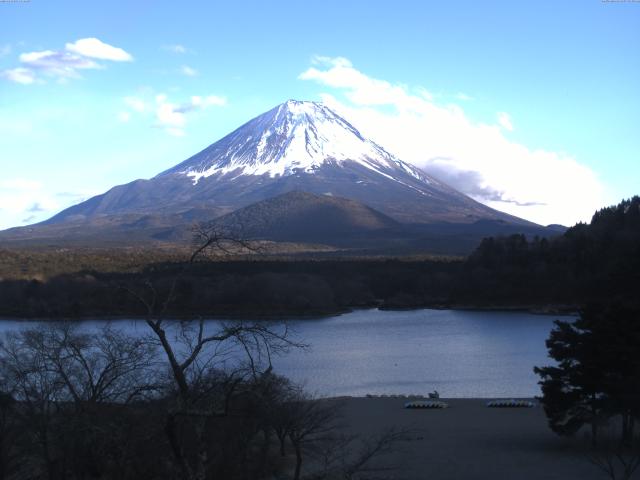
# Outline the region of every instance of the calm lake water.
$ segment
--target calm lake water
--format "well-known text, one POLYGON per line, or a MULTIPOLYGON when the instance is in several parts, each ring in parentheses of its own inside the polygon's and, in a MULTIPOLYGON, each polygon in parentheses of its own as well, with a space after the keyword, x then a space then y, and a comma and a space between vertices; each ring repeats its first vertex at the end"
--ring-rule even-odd
MULTIPOLYGON (((489 312, 425 309, 409 311, 361 310, 324 319, 289 321, 297 339, 311 345, 307 351, 294 351, 273 361, 275 371, 305 384, 308 390, 322 396, 381 394, 425 394, 435 389, 444 397, 528 397, 541 394, 532 367, 551 364, 544 344, 553 325, 553 319, 564 317, 508 312, 489 312)), ((147 328, 142 321, 117 320, 111 323, 132 333, 146 333, 147 328)), ((0 333, 26 327, 34 323, 0 319, 0 333)), ((92 329, 106 323, 102 321, 84 321, 81 328, 92 329)), ((211 319, 209 327, 214 328, 217 322, 211 319)))

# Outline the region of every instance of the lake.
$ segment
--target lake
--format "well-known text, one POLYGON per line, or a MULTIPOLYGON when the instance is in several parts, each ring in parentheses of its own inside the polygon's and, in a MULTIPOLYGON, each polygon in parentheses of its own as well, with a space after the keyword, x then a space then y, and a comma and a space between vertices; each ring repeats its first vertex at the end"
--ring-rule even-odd
MULTIPOLYGON (((275 371, 305 384, 307 390, 321 396, 403 394, 425 394, 436 389, 444 397, 529 397, 541 394, 532 367, 552 364, 544 344, 556 318, 570 319, 571 317, 551 316, 517 312, 442 310, 381 311, 373 309, 357 311, 322 319, 288 321, 295 332, 295 338, 311 345, 307 351, 294 351, 273 361, 275 371)), ((147 328, 143 321, 119 320, 113 324, 134 333, 146 332, 147 328)), ((0 319, 0 332, 22 328, 33 323, 0 319)), ((94 320, 82 322, 83 328, 92 329, 106 322, 94 320)), ((210 327, 214 327, 216 320, 210 320, 210 327)))

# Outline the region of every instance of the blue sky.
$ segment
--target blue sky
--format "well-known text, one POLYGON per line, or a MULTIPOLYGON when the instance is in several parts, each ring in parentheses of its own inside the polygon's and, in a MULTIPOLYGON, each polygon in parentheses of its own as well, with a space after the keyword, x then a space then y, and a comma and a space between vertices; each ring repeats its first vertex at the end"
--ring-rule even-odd
POLYGON ((148 178, 187 158, 254 116, 290 98, 322 100, 336 108, 366 134, 403 159, 415 163, 490 206, 542 223, 571 223, 589 218, 593 210, 637 193, 640 176, 640 2, 575 1, 499 2, 364 2, 226 2, 77 2, 32 0, 26 3, 0 3, 0 228, 35 223, 80 200, 136 178, 148 178))

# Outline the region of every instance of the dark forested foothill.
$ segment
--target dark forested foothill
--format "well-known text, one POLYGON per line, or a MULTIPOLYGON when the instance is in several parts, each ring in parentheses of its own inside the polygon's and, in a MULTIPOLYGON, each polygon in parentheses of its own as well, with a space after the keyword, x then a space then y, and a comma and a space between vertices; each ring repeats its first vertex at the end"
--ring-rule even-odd
POLYGON ((541 399, 551 429, 561 435, 574 435, 586 426, 594 448, 588 456, 590 462, 611 478, 630 478, 640 465, 640 440, 635 424, 640 418, 640 303, 638 292, 640 260, 640 197, 635 197, 618 205, 597 212, 589 225, 580 224, 567 231, 565 235, 549 242, 530 243, 516 238, 500 243, 485 241, 476 254, 476 264, 493 265, 502 275, 502 281, 510 275, 515 279, 523 279, 523 268, 532 268, 532 281, 549 278, 551 287, 566 297, 583 304, 578 318, 573 322, 557 321, 546 343, 549 353, 555 364, 533 368, 540 377, 541 399), (519 266, 512 269, 499 262, 509 257, 508 266, 519 266), (541 272, 554 270, 556 277, 541 272))
POLYGON ((559 304, 580 305, 590 302, 636 304, 640 298, 637 294, 637 287, 640 283, 640 197, 636 196, 617 205, 603 209, 595 213, 590 224, 580 223, 569 229, 562 235, 548 240, 538 238, 528 239, 521 235, 485 239, 464 264, 464 274, 459 277, 453 297, 462 302, 480 299, 489 304, 555 305, 559 304))

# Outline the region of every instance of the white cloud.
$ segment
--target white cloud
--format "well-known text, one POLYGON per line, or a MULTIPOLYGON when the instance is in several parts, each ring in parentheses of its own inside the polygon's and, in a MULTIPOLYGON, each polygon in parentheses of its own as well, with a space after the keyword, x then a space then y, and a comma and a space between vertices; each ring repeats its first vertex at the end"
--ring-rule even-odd
POLYGON ((42 76, 55 78, 59 83, 64 83, 73 78, 80 78, 79 70, 92 69, 103 69, 104 65, 97 63, 94 59, 114 61, 129 61, 133 59, 130 54, 119 48, 106 44, 95 38, 85 38, 72 43, 66 43, 66 50, 45 50, 21 53, 18 58, 22 66, 11 69, 0 71, 0 76, 10 81, 26 85, 36 83, 43 83, 42 76))
POLYGON ((432 101, 433 99, 433 94, 424 88, 419 86, 416 90, 417 94, 423 98, 427 100, 432 101))
POLYGON ((343 89, 348 99, 355 104, 362 105, 397 105, 403 108, 411 106, 406 103, 423 102, 426 98, 408 95, 404 87, 395 85, 383 80, 374 79, 356 70, 348 59, 341 57, 334 58, 322 57, 315 57, 313 63, 326 69, 320 69, 313 67, 302 73, 299 78, 305 80, 314 80, 331 87, 343 89))
POLYGON ((354 68, 350 61, 344 58, 314 57, 312 66, 299 76, 304 80, 312 80, 333 89, 334 95, 327 93, 321 95, 325 102, 340 112, 367 135, 401 158, 439 176, 448 183, 478 200, 495 208, 542 224, 559 223, 570 225, 580 220, 589 220, 594 211, 604 205, 603 186, 593 171, 568 154, 530 148, 507 139, 503 133, 503 128, 512 127, 511 121, 488 124, 475 121, 468 117, 459 105, 439 105, 428 97, 406 87, 370 77, 354 68), (335 95, 343 95, 343 101, 335 95))
POLYGON ((186 76, 195 76, 199 75, 197 70, 186 65, 183 65, 180 69, 180 73, 181 73, 186 76))
POLYGON ((186 120, 184 113, 179 110, 179 106, 175 104, 167 102, 164 98, 157 99, 156 119, 160 125, 168 127, 184 127, 186 120))
POLYGON ((509 131, 513 131, 514 129, 511 119, 510 115, 508 113, 504 112, 499 112, 497 116, 498 120, 498 123, 505 129, 509 131))
POLYGON ((148 91, 140 96, 127 96, 122 99, 128 109, 117 114, 119 121, 126 122, 132 120, 135 116, 149 120, 153 117, 154 126, 161 128, 172 136, 184 136, 188 118, 193 115, 212 107, 218 107, 226 105, 226 98, 216 95, 200 96, 194 95, 183 101, 172 101, 166 93, 158 93, 152 96, 152 91, 148 91))
POLYGON ((226 98, 214 95, 204 96, 193 96, 187 101, 179 104, 170 102, 167 95, 162 93, 155 96, 156 107, 155 112, 156 124, 164 128, 167 133, 174 136, 183 136, 187 120, 187 115, 193 112, 206 109, 212 106, 222 106, 226 104, 226 98))
POLYGON ((80 39, 73 43, 67 43, 65 46, 66 50, 80 55, 86 57, 112 61, 132 61, 133 57, 129 53, 122 49, 105 43, 96 38, 90 38, 80 39))
POLYGON ((33 71, 27 68, 17 67, 17 68, 5 70, 0 72, 0 76, 12 82, 27 85, 34 83, 36 81, 36 77, 33 71))

